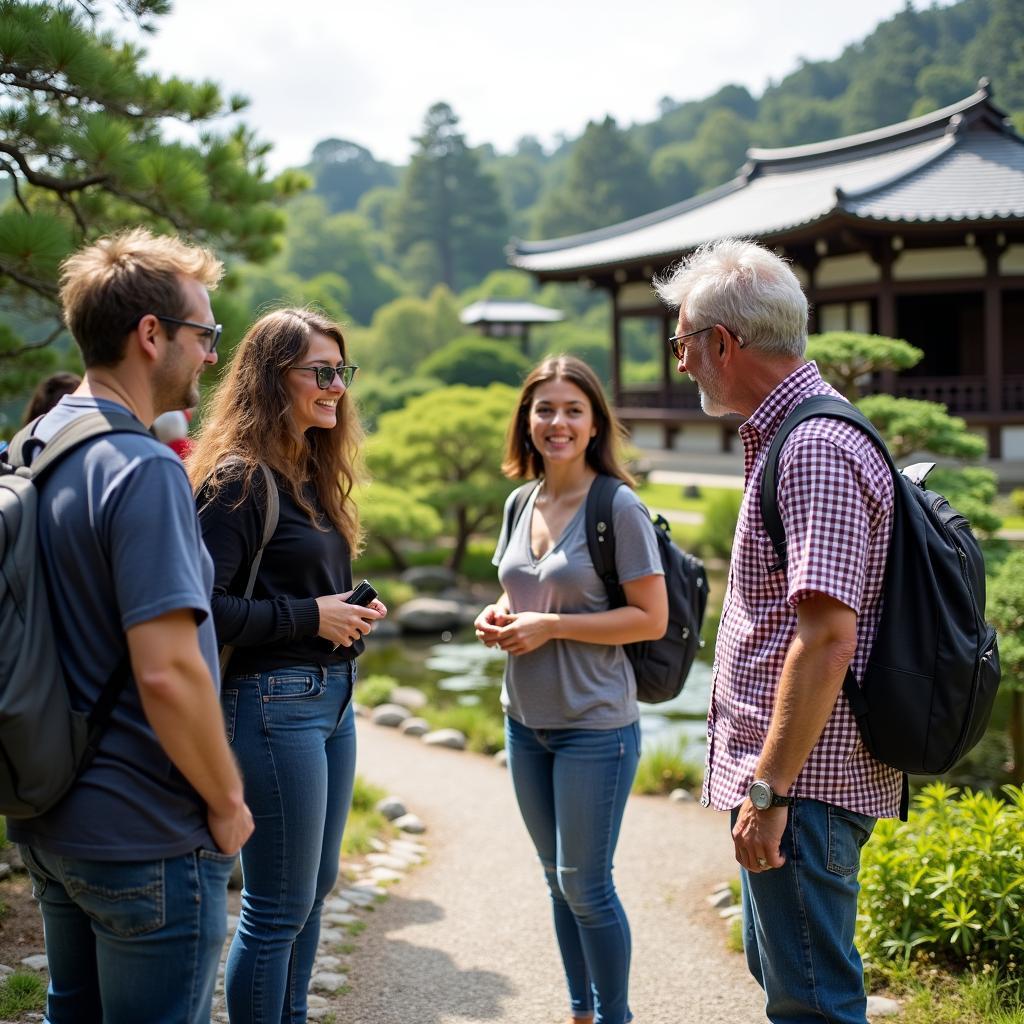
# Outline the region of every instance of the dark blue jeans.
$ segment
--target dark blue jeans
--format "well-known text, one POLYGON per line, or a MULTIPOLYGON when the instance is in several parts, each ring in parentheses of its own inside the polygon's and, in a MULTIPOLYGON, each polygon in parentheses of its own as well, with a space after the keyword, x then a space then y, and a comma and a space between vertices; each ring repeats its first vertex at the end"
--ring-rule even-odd
POLYGON ((341 841, 353 791, 356 745, 354 720, 350 702, 355 671, 353 662, 333 667, 303 666, 227 678, 221 693, 228 737, 244 776, 246 799, 255 818, 255 831, 242 850, 243 887, 240 922, 228 955, 225 982, 227 1007, 231 1019, 242 1024, 291 1024, 306 1021, 308 985, 319 939, 321 908, 337 879, 341 841))
POLYGON ((745 953, 749 969, 766 993, 766 1015, 773 1024, 866 1024, 866 1001, 861 960, 854 942, 859 884, 860 851, 873 829, 876 819, 815 800, 800 799, 792 806, 781 846, 787 862, 780 868, 754 874, 741 869, 745 953))
POLYGON ((631 945, 629 925, 612 880, 613 858, 626 802, 640 757, 640 724, 607 730, 564 729, 534 730, 506 718, 508 763, 521 813, 542 864, 552 901, 555 931, 567 979, 572 1014, 577 1017, 593 1016, 597 1024, 625 1024, 633 1018, 627 1003, 631 945))
POLYGON ((23 844, 20 849, 42 912, 50 975, 46 1020, 55 1024, 208 1024, 218 962, 226 933, 226 888, 235 857, 203 849, 175 858, 141 862, 94 861, 65 857, 23 844))

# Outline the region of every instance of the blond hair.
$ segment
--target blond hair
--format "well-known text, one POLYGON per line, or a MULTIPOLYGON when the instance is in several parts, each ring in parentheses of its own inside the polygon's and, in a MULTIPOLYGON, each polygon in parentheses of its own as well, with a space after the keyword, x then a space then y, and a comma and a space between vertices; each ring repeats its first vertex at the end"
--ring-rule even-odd
MULTIPOLYGON (((193 278, 212 291, 223 276, 223 265, 211 251, 173 236, 156 235, 141 227, 102 238, 68 257, 61 265, 60 294, 65 323, 80 348, 86 366, 114 366, 123 359, 127 335, 145 314, 182 318, 188 314, 187 301, 180 286, 179 277, 193 278)), ((168 335, 174 337, 174 327, 168 324, 168 335)))

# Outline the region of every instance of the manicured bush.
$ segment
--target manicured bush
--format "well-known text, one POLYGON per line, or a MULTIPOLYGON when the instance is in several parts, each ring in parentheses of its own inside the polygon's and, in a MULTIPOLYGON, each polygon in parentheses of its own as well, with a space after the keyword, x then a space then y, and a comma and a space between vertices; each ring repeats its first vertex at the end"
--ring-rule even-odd
POLYGON ((1024 960, 1024 932, 1019 923, 1024 899, 1024 792, 1017 786, 1004 786, 1005 800, 986 792, 957 789, 935 781, 915 796, 909 822, 890 819, 880 821, 862 856, 859 945, 866 962, 877 968, 891 961, 904 967, 923 962, 956 970, 989 966, 1013 975, 1024 960))
POLYGON ((692 790, 700 786, 703 775, 703 767, 688 757, 686 740, 678 739, 675 743, 654 745, 642 754, 632 790, 636 794, 664 794, 678 788, 692 790))
POLYGON ((379 675, 372 675, 357 684, 354 694, 355 703, 370 707, 375 707, 388 702, 394 689, 398 685, 398 681, 391 676, 379 675))
POLYGON ((726 559, 730 556, 743 493, 737 490, 722 490, 711 494, 707 502, 704 521, 700 528, 697 541, 698 547, 705 556, 726 559))

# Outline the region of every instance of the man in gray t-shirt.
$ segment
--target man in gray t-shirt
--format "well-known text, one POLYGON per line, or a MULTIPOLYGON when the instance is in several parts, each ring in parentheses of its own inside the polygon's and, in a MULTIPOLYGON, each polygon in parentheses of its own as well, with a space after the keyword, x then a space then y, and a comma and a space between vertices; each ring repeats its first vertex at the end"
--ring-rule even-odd
MULTIPOLYGON (((39 494, 39 545, 50 594, 57 648, 73 706, 87 711, 127 652, 132 673, 93 761, 60 802, 41 816, 9 823, 9 835, 19 843, 43 915, 50 977, 46 1018, 53 1024, 85 1020, 121 1024, 160 1020, 198 1024, 208 1022, 217 964, 226 930, 226 884, 235 854, 253 830, 240 776, 226 741, 219 705, 216 640, 209 610, 213 566, 203 545, 187 476, 174 453, 149 436, 114 432, 85 441, 63 458, 42 482, 39 494)), ((65 320, 81 350, 87 371, 80 388, 35 424, 32 434, 44 443, 79 416, 99 413, 133 416, 147 427, 159 413, 196 404, 201 370, 214 363, 220 328, 214 323, 207 290, 219 280, 222 265, 206 251, 138 230, 97 242, 64 261, 61 294, 65 320)))
MULTIPOLYGON (((634 670, 622 646, 555 639, 507 661, 501 700, 507 715, 533 729, 616 729, 636 721, 638 716, 634 670)), ((587 544, 585 515, 586 501, 582 502, 555 545, 539 559, 534 557, 530 543, 530 527, 537 491, 533 491, 511 533, 507 535, 508 505, 501 535, 493 561, 513 612, 525 610, 571 614, 607 611, 610 607, 606 588, 592 565, 587 544)), ((626 486, 615 491, 612 508, 617 572, 621 583, 664 572, 649 516, 634 492, 626 486)))

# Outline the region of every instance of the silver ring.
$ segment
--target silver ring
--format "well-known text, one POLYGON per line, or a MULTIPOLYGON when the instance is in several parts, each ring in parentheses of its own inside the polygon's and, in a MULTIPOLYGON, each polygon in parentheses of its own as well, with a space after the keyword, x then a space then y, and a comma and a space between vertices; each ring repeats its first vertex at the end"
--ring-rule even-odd
POLYGON ((766 859, 758 857, 757 860, 757 864, 759 868, 764 869, 768 867, 768 863, 766 859))

